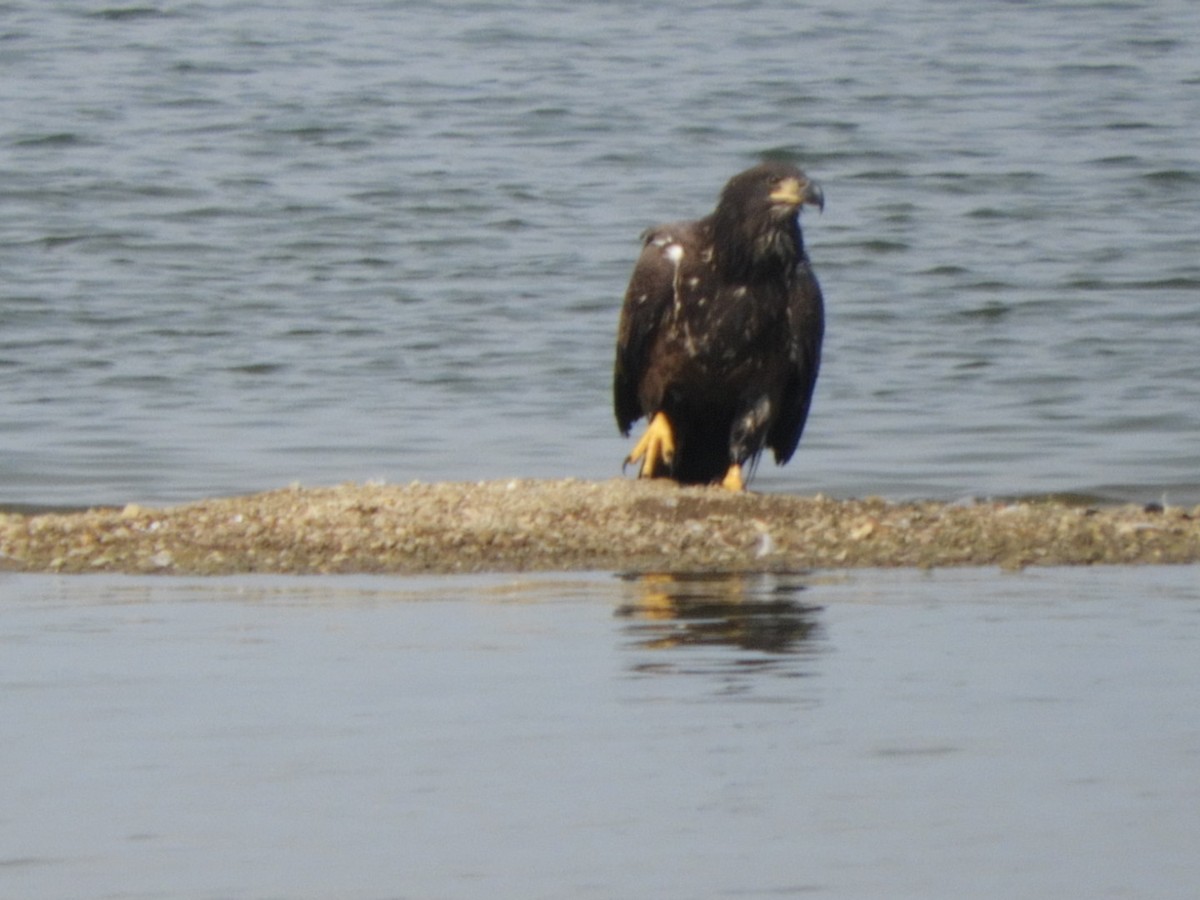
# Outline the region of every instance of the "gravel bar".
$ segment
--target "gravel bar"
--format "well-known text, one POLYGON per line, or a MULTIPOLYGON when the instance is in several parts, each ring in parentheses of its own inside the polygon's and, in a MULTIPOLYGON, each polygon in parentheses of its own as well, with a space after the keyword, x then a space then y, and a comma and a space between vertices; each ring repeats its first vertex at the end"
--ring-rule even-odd
POLYGON ((1200 561, 1200 508, 1087 505, 1051 499, 957 503, 847 500, 678 486, 664 481, 566 479, 396 485, 351 484, 325 488, 297 487, 163 508, 136 505, 71 512, 0 512, 0 569, 29 572, 212 575, 248 573, 427 573, 577 570, 656 571, 770 571, 864 567, 920 567, 1194 563, 1200 561))

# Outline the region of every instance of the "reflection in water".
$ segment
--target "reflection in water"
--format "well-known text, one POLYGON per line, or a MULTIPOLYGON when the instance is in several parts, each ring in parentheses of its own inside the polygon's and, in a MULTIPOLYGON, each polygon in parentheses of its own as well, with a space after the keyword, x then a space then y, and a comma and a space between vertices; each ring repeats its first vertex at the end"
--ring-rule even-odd
MULTIPOLYGON (((715 665, 723 669, 784 671, 802 675, 794 664, 795 657, 813 652, 815 640, 821 636, 817 617, 821 607, 801 603, 797 598, 806 588, 799 575, 754 573, 680 573, 625 576, 628 600, 618 607, 616 615, 629 620, 624 632, 633 638, 633 647, 657 651, 703 647, 728 650, 715 665)), ((634 665, 636 671, 646 672, 695 670, 699 661, 693 654, 685 663, 681 658, 667 657, 644 659, 634 665)), ((698 665, 711 672, 713 665, 698 665)))

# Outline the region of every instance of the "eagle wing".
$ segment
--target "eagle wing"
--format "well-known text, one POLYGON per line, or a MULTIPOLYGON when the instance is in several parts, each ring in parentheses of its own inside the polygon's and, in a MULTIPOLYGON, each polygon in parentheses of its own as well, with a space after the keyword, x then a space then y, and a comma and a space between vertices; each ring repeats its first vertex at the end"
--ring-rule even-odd
POLYGON ((662 325, 673 304, 677 263, 680 257, 678 251, 686 237, 687 226, 659 226, 643 232, 643 248, 634 269, 625 296, 619 323, 613 390, 615 415, 622 435, 627 435, 633 423, 651 410, 643 410, 640 395, 641 383, 651 363, 650 354, 662 325))
POLYGON ((805 257, 797 266, 794 285, 789 297, 788 312, 789 333, 788 337, 789 353, 786 384, 779 416, 773 424, 767 440, 778 464, 786 463, 794 453, 802 434, 809 411, 819 369, 824 326, 824 313, 822 292, 808 261, 805 257))

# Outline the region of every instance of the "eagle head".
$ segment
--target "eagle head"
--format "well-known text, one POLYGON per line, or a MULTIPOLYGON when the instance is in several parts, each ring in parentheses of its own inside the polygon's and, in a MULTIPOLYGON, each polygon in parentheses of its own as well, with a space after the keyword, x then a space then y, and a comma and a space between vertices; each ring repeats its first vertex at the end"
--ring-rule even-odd
POLYGON ((777 276, 793 267, 804 253, 798 218, 801 207, 806 203, 824 209, 824 195, 819 185, 794 166, 781 162, 765 162, 732 177, 722 191, 713 219, 713 235, 716 262, 727 277, 739 281, 753 281, 777 276))

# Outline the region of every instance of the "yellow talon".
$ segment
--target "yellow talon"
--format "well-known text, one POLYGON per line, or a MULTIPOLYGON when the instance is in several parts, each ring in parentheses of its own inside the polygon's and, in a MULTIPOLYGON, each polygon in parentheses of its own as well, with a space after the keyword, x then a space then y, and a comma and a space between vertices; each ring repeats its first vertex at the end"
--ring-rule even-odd
POLYGON ((728 490, 736 492, 742 492, 745 488, 745 483, 743 478, 740 464, 734 463, 729 468, 721 483, 722 487, 728 490))
POLYGON ((660 466, 669 469, 675 453, 675 444, 672 426, 664 413, 660 411, 653 417, 644 433, 625 460, 626 465, 641 461, 639 476, 645 478, 654 477, 660 466))

